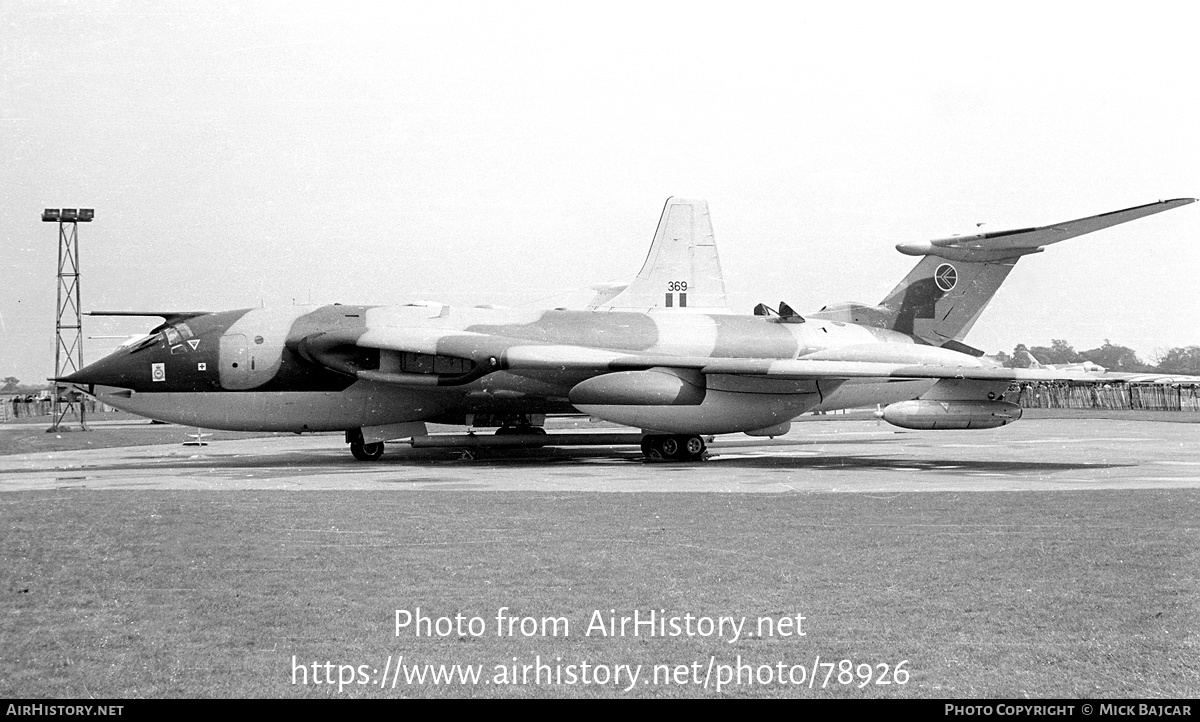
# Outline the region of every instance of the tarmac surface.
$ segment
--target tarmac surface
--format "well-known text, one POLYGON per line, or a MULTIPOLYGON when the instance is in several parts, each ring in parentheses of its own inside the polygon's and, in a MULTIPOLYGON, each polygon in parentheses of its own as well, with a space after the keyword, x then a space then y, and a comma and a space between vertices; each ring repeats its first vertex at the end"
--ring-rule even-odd
MULTIPOLYGON (((1029 419, 1001 429, 972 431, 905 431, 875 420, 822 420, 795 424, 788 435, 771 440, 737 435, 720 436, 709 446, 710 458, 700 462, 647 462, 636 447, 606 446, 480 451, 472 459, 457 450, 413 449, 402 443, 390 444, 380 461, 355 461, 340 435, 327 435, 228 440, 195 447, 179 443, 0 456, 0 492, 66 489, 253 489, 496 490, 649 492, 692 491, 721 492, 856 492, 973 491, 1200 488, 1200 424, 1099 419, 1029 419)), ((180 427, 181 443, 190 431, 180 427)))

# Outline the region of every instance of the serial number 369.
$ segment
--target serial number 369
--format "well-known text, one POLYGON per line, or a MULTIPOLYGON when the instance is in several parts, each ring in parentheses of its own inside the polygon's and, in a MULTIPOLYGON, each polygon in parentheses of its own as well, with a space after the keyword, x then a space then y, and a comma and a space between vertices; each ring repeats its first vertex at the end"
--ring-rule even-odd
POLYGON ((670 281, 667 285, 667 291, 674 292, 678 292, 687 291, 688 287, 688 283, 685 281, 670 281))

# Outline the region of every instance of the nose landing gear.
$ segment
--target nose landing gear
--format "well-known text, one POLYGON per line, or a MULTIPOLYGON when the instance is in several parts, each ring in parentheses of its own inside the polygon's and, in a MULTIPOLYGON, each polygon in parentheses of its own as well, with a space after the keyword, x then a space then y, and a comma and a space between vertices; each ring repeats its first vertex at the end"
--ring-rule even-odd
POLYGON ((698 461, 704 458, 706 453, 706 445, 703 438, 697 435, 646 435, 641 442, 641 450, 648 460, 698 461))
POLYGON ((351 452, 355 458, 361 461, 371 461, 379 459, 383 455, 384 449, 384 442, 369 443, 365 443, 361 441, 354 441, 349 444, 351 452))

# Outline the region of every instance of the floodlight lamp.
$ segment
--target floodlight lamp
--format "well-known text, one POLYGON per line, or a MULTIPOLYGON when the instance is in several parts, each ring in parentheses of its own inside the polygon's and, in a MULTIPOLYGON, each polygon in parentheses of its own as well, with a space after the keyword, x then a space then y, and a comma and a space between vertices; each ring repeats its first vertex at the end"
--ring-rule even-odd
POLYGON ((44 209, 42 216, 42 222, 58 222, 60 217, 60 213, 59 209, 44 209))
POLYGON ((64 222, 73 222, 77 220, 77 209, 71 209, 65 208, 61 210, 60 220, 64 222))

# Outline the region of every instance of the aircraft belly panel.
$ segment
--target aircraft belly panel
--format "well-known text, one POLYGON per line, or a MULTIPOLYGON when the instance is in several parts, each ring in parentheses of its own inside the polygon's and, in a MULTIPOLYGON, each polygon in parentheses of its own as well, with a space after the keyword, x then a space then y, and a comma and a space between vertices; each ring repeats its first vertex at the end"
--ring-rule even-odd
POLYGON ((358 383, 344 391, 294 392, 214 392, 200 393, 180 392, 113 394, 97 388, 96 396, 100 401, 141 416, 185 425, 228 430, 303 431, 332 431, 418 420, 436 415, 454 402, 453 397, 442 393, 393 388, 385 385, 358 383))
POLYGON ((461 395, 452 391, 402 388, 386 384, 360 382, 348 389, 348 396, 361 395, 362 405, 359 414, 361 426, 374 426, 423 420, 440 413, 459 402, 461 395))

